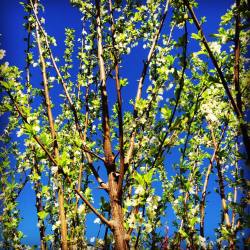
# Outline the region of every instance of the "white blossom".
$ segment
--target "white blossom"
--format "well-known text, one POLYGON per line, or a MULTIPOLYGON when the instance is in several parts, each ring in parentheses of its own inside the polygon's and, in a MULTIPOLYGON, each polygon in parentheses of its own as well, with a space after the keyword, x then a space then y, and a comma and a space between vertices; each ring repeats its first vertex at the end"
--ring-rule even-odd
POLYGON ((149 233, 152 231, 152 225, 150 224, 146 224, 145 226, 145 230, 148 234, 149 233))
POLYGON ((101 224, 101 222, 100 218, 96 218, 94 221, 95 224, 101 224))
POLYGON ((130 228, 134 228, 135 227, 135 223, 136 219, 133 213, 127 220, 128 223, 130 228))
POLYGON ((95 237, 91 237, 90 240, 91 243, 95 242, 95 237))
POLYGON ((85 45, 85 49, 88 50, 92 49, 91 48, 91 46, 87 45, 85 45))
POLYGON ((210 49, 215 53, 220 54, 221 52, 221 45, 220 45, 216 42, 211 42, 210 45, 210 49))
POLYGON ((53 232, 54 230, 60 227, 61 223, 61 221, 59 220, 57 221, 56 222, 52 227, 53 232))
POLYGON ((49 77, 49 81, 52 82, 53 82, 57 79, 54 77, 49 77))
POLYGON ((199 242, 201 247, 205 249, 206 249, 206 239, 204 237, 200 236, 199 237, 199 242))
POLYGON ((78 208, 78 212, 79 214, 83 213, 84 209, 85 211, 85 207, 82 203, 78 208))
POLYGON ((174 199, 173 205, 176 206, 180 203, 179 202, 177 198, 175 201, 174 199))
POLYGON ((40 130, 40 129, 39 125, 35 125, 33 128, 35 132, 39 132, 40 130))
POLYGON ((19 137, 24 134, 22 133, 24 132, 22 128, 18 131, 17 132, 17 137, 19 137))
POLYGON ((6 51, 2 49, 0 51, 0 60, 4 58, 6 53, 6 51))
POLYGON ((127 197, 124 203, 125 203, 125 206, 128 207, 132 206, 133 204, 132 200, 127 197))
POLYGON ((143 187, 141 185, 137 187, 136 186, 135 194, 139 194, 140 195, 144 194, 145 191, 143 187))
POLYGON ((149 196, 146 200, 146 202, 150 204, 152 201, 152 196, 149 196))
POLYGON ((52 174, 56 174, 58 171, 58 166, 52 166, 51 169, 52 174))

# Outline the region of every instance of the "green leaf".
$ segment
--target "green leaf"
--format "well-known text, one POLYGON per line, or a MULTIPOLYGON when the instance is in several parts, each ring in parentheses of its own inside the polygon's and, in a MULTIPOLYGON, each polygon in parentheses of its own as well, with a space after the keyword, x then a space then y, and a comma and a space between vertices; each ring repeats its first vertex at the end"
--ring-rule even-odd
POLYGON ((180 229, 179 232, 184 239, 188 237, 188 234, 182 229, 180 229))
POLYGON ((144 179, 147 184, 150 184, 152 182, 152 178, 155 170, 153 167, 148 173, 144 175, 144 179))
POLYGON ((192 38, 196 40, 200 40, 201 38, 201 36, 199 34, 193 33, 191 34, 191 38, 192 38))
POLYGON ((137 172, 134 173, 134 178, 138 183, 138 184, 143 186, 144 184, 144 180, 142 175, 137 172))
POLYGON ((47 212, 43 210, 44 211, 41 211, 37 213, 39 218, 42 220, 44 220, 48 215, 48 213, 47 212))

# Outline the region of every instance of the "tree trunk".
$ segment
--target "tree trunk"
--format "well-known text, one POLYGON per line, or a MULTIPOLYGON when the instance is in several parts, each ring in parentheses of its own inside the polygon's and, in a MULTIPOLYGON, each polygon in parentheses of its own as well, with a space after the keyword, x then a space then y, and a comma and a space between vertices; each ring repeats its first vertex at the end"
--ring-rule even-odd
POLYGON ((121 197, 117 197, 117 190, 118 184, 116 179, 117 179, 114 172, 110 172, 112 173, 109 173, 109 183, 110 191, 109 195, 110 197, 111 213, 113 224, 112 232, 113 232, 115 244, 115 249, 118 250, 127 250, 129 249, 128 240, 124 226, 123 215, 121 201, 121 197))

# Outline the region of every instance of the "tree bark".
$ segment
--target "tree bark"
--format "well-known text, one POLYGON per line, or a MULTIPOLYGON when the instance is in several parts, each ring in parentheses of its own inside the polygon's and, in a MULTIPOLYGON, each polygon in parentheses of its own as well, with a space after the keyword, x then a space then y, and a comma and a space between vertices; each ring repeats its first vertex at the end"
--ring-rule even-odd
POLYGON ((111 210, 111 218, 112 224, 111 229, 114 237, 115 245, 115 250, 128 250, 128 241, 126 241, 126 234, 123 221, 123 215, 122 206, 121 202, 122 192, 118 192, 118 181, 119 177, 116 173, 116 168, 113 155, 112 148, 110 132, 109 117, 108 97, 107 93, 106 84, 106 78, 102 38, 101 15, 101 11, 100 0, 95 0, 96 8, 97 38, 98 54, 97 52, 98 59, 100 78, 101 89, 102 113, 103 144, 103 148, 105 157, 105 165, 108 175, 108 181, 109 187, 108 191, 110 200, 111 210))
POLYGON ((109 175, 109 181, 110 193, 109 193, 111 209, 112 222, 113 226, 112 231, 114 236, 115 244, 115 250, 127 250, 129 249, 128 240, 124 226, 123 215, 121 200, 117 195, 117 189, 118 185, 117 182, 117 178, 113 172, 112 171, 109 175))

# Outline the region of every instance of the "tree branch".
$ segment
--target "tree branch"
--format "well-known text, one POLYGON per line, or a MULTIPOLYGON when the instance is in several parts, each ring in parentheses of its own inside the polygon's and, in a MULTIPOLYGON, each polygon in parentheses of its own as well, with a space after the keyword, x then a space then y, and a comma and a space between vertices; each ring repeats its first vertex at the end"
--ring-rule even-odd
POLYGON ((100 218, 100 220, 110 228, 111 228, 112 230, 113 226, 112 222, 108 220, 100 213, 99 213, 89 201, 76 189, 74 189, 75 192, 78 196, 79 194, 79 196, 90 209, 95 215, 100 218))
POLYGON ((185 20, 184 30, 185 28, 184 38, 183 57, 183 66, 181 76, 179 83, 179 88, 177 91, 177 95, 175 104, 174 109, 169 119, 168 125, 168 129, 163 138, 160 144, 157 155, 156 156, 153 163, 153 167, 155 165, 159 157, 161 157, 164 152, 166 148, 166 146, 164 147, 165 142, 168 136, 170 131, 171 131, 171 127, 174 120, 175 114, 177 110, 179 103, 181 95, 184 85, 184 81, 185 73, 187 66, 187 47, 188 39, 187 41, 188 36, 187 27, 186 21, 185 20))
MULTIPOLYGON (((137 102, 141 99, 142 91, 142 89, 144 82, 146 76, 147 70, 152 59, 158 40, 166 18, 168 12, 169 4, 170 0, 167 0, 163 15, 158 28, 154 36, 152 44, 145 63, 142 71, 141 76, 139 80, 137 92, 135 102, 134 111, 133 116, 135 121, 137 117, 137 111, 138 113, 136 106, 137 102)), ((129 150, 128 148, 127 154, 125 160, 126 169, 127 169, 129 165, 133 154, 134 148, 134 144, 136 133, 136 131, 133 131, 130 139, 129 150)))
POLYGON ((73 113, 76 127, 82 141, 82 144, 81 149, 83 150, 88 161, 89 166, 92 172, 99 184, 103 189, 107 191, 108 190, 107 185, 103 182, 98 173, 95 169, 93 165, 93 161, 91 155, 95 156, 95 157, 104 162, 104 159, 100 156, 88 149, 85 144, 87 127, 86 122, 85 123, 85 129, 83 133, 81 128, 76 108, 71 98, 67 88, 67 85, 63 79, 55 60, 51 49, 50 48, 47 36, 47 34, 43 28, 35 11, 34 10, 34 6, 31 1, 31 4, 34 14, 37 23, 38 23, 39 27, 43 34, 44 35, 46 44, 53 66, 54 67, 58 77, 62 84, 67 99, 69 103, 70 108, 73 113))
POLYGON ((116 49, 115 32, 116 32, 115 27, 115 23, 114 19, 113 14, 112 0, 109 0, 109 6, 111 25, 111 32, 113 52, 115 72, 116 90, 117 94, 118 112, 119 135, 119 145, 120 163, 120 167, 118 183, 117 189, 118 197, 120 197, 122 193, 122 187, 125 171, 125 164, 124 147, 123 128, 123 124, 122 103, 122 99, 120 82, 119 75, 119 65, 118 60, 119 54, 118 56, 119 51, 116 49))
POLYGON ((236 104, 228 86, 225 78, 222 72, 214 55, 209 46, 200 23, 199 22, 192 8, 189 3, 189 0, 183 0, 190 13, 193 20, 195 24, 197 29, 200 33, 202 38, 201 41, 204 45, 211 59, 214 66, 215 67, 220 78, 223 86, 230 101, 236 114, 238 119, 242 118, 243 116, 243 115, 236 104))
MULTIPOLYGON (((234 69, 234 74, 233 78, 234 82, 234 86, 236 91, 236 102, 239 109, 242 114, 243 114, 243 110, 242 95, 240 84, 240 33, 240 0, 236 0, 236 6, 235 23, 235 27, 234 48, 234 54, 235 58, 234 69)), ((245 146, 248 157, 248 164, 250 164, 250 138, 249 138, 247 125, 243 122, 241 122, 240 125, 241 133, 243 138, 243 142, 245 146)))
MULTIPOLYGON (((58 164, 56 160, 54 158, 49 152, 40 140, 38 136, 34 135, 33 136, 33 137, 41 147, 47 155, 52 163, 56 166, 57 166, 59 171, 63 174, 66 180, 71 184, 72 182, 69 177, 58 164)), ((79 196, 94 213, 106 224, 111 228, 112 227, 112 223, 107 220, 101 215, 99 213, 76 188, 74 188, 74 192, 79 195, 79 196)), ((26 117, 24 116, 16 103, 12 95, 8 92, 9 95, 12 101, 15 106, 18 113, 22 119, 25 123, 29 124, 26 117)))
POLYGON ((203 187, 202 195, 200 205, 200 218, 201 216, 200 223, 200 234, 203 238, 204 236, 204 226, 205 210, 205 206, 207 191, 208 183, 210 175, 212 170, 213 164, 214 161, 221 142, 222 142, 227 125, 226 127, 225 125, 222 131, 221 136, 218 143, 216 143, 216 141, 212 127, 211 129, 212 139, 215 146, 214 147, 214 151, 212 156, 209 161, 210 161, 210 163, 207 169, 203 187))
POLYGON ((101 17, 101 13, 100 0, 95 0, 96 10, 97 35, 97 44, 98 50, 97 52, 99 68, 100 78, 101 89, 102 111, 102 116, 103 138, 103 146, 105 157, 105 164, 109 172, 115 171, 114 158, 112 151, 109 120, 109 116, 108 99, 106 85, 106 77, 104 59, 104 55, 102 41, 102 36, 101 17))

